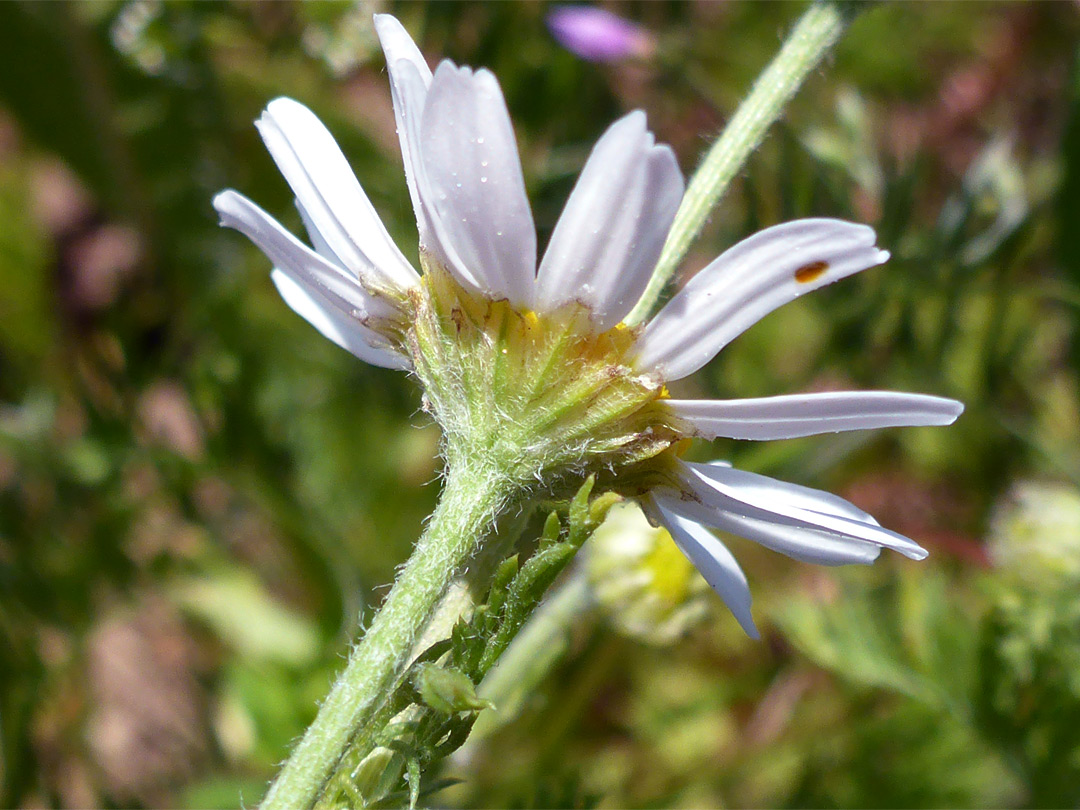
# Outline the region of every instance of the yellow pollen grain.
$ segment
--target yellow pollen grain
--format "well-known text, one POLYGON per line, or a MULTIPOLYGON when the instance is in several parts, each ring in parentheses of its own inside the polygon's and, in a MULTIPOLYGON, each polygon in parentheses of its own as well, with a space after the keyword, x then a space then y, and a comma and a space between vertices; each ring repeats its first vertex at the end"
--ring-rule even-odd
POLYGON ((668 388, 666 385, 662 385, 658 393, 657 398, 662 400, 663 399, 670 399, 671 396, 668 388))
POLYGON ((797 269, 794 274, 795 280, 800 283, 809 283, 814 281, 821 277, 829 268, 828 262, 824 261, 816 261, 805 265, 797 269))
POLYGON ((676 442, 673 446, 674 453, 680 458, 685 454, 692 444, 692 439, 685 437, 676 442))

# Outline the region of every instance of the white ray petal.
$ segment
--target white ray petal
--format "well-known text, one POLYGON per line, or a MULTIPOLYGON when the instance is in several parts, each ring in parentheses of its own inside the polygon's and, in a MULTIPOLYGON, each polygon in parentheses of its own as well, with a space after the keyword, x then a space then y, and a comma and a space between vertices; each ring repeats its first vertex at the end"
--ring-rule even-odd
POLYGON ((373 287, 403 291, 418 283, 419 276, 402 254, 386 230, 329 131, 308 108, 288 98, 279 98, 271 102, 256 125, 267 147, 316 229, 344 266, 373 287))
POLYGON ((796 526, 749 517, 683 497, 676 490, 659 490, 654 493, 655 500, 665 508, 688 519, 752 541, 772 550, 802 562, 828 566, 855 564, 869 564, 875 561, 881 552, 878 546, 859 540, 854 540, 803 526, 796 526))
POLYGON ((419 134, 427 92, 432 80, 432 73, 423 56, 407 32, 398 20, 389 14, 375 14, 374 25, 385 56, 390 83, 395 117, 408 188, 419 228, 421 245, 430 249, 430 225, 420 197, 418 173, 421 169, 419 134))
POLYGON ((438 240, 453 252, 448 258, 460 262, 458 270, 473 277, 488 296, 508 299, 516 306, 531 307, 534 295, 536 264, 536 233, 526 193, 514 134, 499 85, 490 71, 456 67, 446 60, 436 69, 425 107, 421 130, 421 149, 426 183, 419 185, 422 202, 431 213, 438 240))
POLYGON ((722 520, 717 521, 716 528, 743 537, 800 562, 831 567, 855 564, 869 565, 876 561, 882 551, 880 546, 805 527, 791 526, 764 520, 759 520, 741 515, 727 513, 722 520))
POLYGON ((343 263, 326 241, 299 199, 295 199, 294 202, 312 246, 316 252, 330 263, 339 267, 343 267, 343 263))
POLYGON ((221 216, 221 225, 238 230, 254 242, 270 259, 280 274, 284 274, 321 308, 333 313, 315 321, 313 305, 304 304, 296 293, 287 303, 329 338, 358 356, 377 365, 399 368, 409 365, 401 356, 391 364, 380 356, 388 352, 381 337, 362 323, 363 318, 385 317, 395 312, 394 306, 385 301, 372 296, 344 270, 334 265, 298 240, 264 211, 244 196, 230 189, 217 195, 212 203, 221 216), (358 339, 377 353, 367 357, 354 345, 358 339))
POLYGON ((410 363, 404 356, 382 345, 377 334, 363 326, 359 321, 346 315, 320 295, 318 290, 312 288, 299 278, 280 268, 274 268, 271 277, 279 293, 289 307, 319 331, 322 335, 360 359, 370 364, 391 369, 406 370, 410 368, 410 363))
POLYGON ((613 124, 595 145, 556 226, 537 275, 537 309, 548 310, 575 299, 590 309, 599 329, 606 330, 621 321, 639 299, 655 265, 683 193, 683 180, 673 154, 667 146, 655 146, 642 111, 634 111, 613 124))
POLYGON ((395 64, 392 74, 393 84, 404 95, 413 99, 407 112, 399 111, 399 105, 395 104, 400 136, 402 140, 404 153, 412 156, 406 160, 406 173, 418 228, 420 253, 449 271, 465 286, 478 290, 483 289, 469 268, 462 262, 439 222, 432 204, 434 197, 428 182, 421 151, 421 129, 423 118, 423 102, 428 94, 424 78, 412 62, 402 59, 395 64))
POLYGON ((365 318, 390 318, 402 312, 392 300, 372 295, 361 284, 357 284, 355 276, 342 267, 340 260, 315 226, 298 199, 296 207, 315 252, 327 261, 321 269, 317 267, 312 270, 321 278, 324 274, 332 272, 339 278, 330 275, 327 280, 328 286, 348 293, 348 301, 353 310, 365 318))
POLYGON ((653 501, 657 516, 670 533, 674 541, 728 607, 748 636, 755 639, 760 638, 751 613, 751 595, 746 578, 734 557, 724 544, 700 524, 682 517, 653 501))
POLYGON ((737 469, 727 462, 714 461, 703 465, 691 464, 692 467, 721 468, 727 472, 720 473, 745 491, 755 490, 763 497, 777 498, 793 505, 810 510, 863 522, 875 526, 881 525, 872 515, 843 498, 827 491, 820 490, 737 469))
MULTIPOLYGON (((909 538, 879 526, 869 515, 843 499, 830 493, 790 484, 728 467, 680 462, 680 479, 686 490, 696 496, 705 509, 700 514, 707 514, 710 508, 757 521, 808 529, 833 535, 841 539, 866 542, 896 551, 912 559, 921 560, 927 556, 927 551, 909 538)), ((708 519, 691 513, 694 519, 708 523, 708 519)))
POLYGON ((423 55, 403 25, 393 16, 389 14, 374 14, 373 19, 374 27, 384 53, 388 66, 401 60, 406 60, 414 65, 424 80, 426 86, 430 85, 432 73, 423 55))
POLYGON ((828 392, 733 400, 669 400, 664 403, 678 418, 689 425, 694 435, 709 439, 720 437, 750 440, 769 440, 793 438, 835 432, 905 426, 949 425, 963 412, 963 404, 954 400, 927 395, 884 391, 828 392))
POLYGON ((679 379, 701 368, 724 346, 770 312, 805 293, 886 261, 889 254, 875 246, 876 237, 871 227, 830 219, 804 219, 771 227, 733 246, 692 278, 647 326, 639 344, 638 368, 657 371, 667 380, 679 379))
POLYGON ((391 318, 401 313, 398 307, 392 300, 372 295, 356 282, 356 278, 344 269, 339 259, 314 225, 302 204, 297 199, 295 203, 315 252, 326 261, 326 265, 318 272, 328 272, 332 270, 342 278, 334 280, 339 284, 344 281, 352 302, 353 309, 364 317, 391 318))
POLYGON ((221 225, 241 231, 268 256, 273 264, 303 278, 310 284, 318 288, 346 314, 357 311, 364 316, 383 314, 387 311, 385 302, 369 294, 354 277, 330 262, 301 242, 272 217, 249 199, 231 189, 217 195, 212 203, 221 216, 221 225))

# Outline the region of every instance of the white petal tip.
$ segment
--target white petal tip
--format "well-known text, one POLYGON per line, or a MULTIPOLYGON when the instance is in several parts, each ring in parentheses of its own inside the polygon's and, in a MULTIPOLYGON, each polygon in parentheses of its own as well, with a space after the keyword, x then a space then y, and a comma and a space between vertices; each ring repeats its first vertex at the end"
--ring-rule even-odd
POLYGON ((378 34, 382 35, 387 29, 392 29, 395 31, 403 30, 403 26, 397 18, 390 14, 386 13, 375 13, 372 18, 373 24, 378 34))
POLYGON ((930 403, 924 412, 924 421, 915 424, 926 426, 947 426, 953 424, 964 411, 966 407, 962 402, 948 398, 927 396, 927 399, 930 403))
POLYGON ((914 548, 909 550, 901 550, 901 553, 906 557, 914 561, 923 561, 929 556, 929 552, 920 546, 914 548))
MULTIPOLYGON (((740 627, 749 638, 756 641, 760 641, 761 637, 760 633, 754 621, 751 613, 749 603, 744 608, 737 613, 733 610, 731 611, 740 627)), ((727 608, 731 609, 730 604, 727 608)))
POLYGON ((941 425, 948 425, 954 423, 959 416, 962 415, 965 409, 965 405, 961 402, 956 400, 946 400, 948 407, 946 411, 946 415, 947 421, 942 421, 941 425))
POLYGON ((222 227, 232 227, 227 218, 234 215, 238 199, 242 196, 234 190, 228 189, 215 195, 212 200, 212 206, 219 215, 219 225, 222 227))
POLYGON ((265 140, 267 136, 266 128, 270 127, 283 128, 292 120, 298 118, 311 119, 318 123, 318 119, 307 106, 291 98, 282 96, 274 99, 267 104, 259 118, 254 122, 261 135, 265 140))
POLYGON ((307 108, 299 102, 289 97, 281 96, 270 101, 265 108, 264 115, 268 113, 272 114, 298 108, 306 110, 307 108))

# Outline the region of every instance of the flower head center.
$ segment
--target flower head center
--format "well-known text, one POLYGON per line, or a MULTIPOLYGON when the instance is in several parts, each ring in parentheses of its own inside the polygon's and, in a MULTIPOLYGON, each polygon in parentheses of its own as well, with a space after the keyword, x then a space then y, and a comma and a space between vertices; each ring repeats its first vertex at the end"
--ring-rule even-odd
POLYGON ((527 478, 542 478, 553 470, 571 480, 589 472, 610 472, 651 459, 671 447, 680 437, 669 425, 662 401, 668 394, 660 381, 635 371, 628 359, 638 334, 622 324, 601 333, 595 329, 587 309, 574 302, 543 313, 515 308, 506 300, 494 301, 465 289, 438 266, 427 268, 423 284, 414 291, 415 316, 410 338, 415 367, 424 382, 427 403, 446 432, 448 447, 464 442, 471 448, 481 447, 527 478))

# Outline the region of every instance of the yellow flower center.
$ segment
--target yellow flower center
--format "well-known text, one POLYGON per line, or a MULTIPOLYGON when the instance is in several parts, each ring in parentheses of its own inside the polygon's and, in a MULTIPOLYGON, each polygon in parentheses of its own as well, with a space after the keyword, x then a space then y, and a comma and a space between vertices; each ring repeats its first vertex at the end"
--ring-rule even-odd
POLYGON ((624 485, 626 469, 661 455, 681 437, 671 426, 662 402, 668 391, 659 381, 635 371, 627 360, 638 333, 622 324, 604 332, 596 332, 586 308, 574 303, 543 313, 516 310, 506 301, 493 301, 467 291, 439 266, 429 266, 412 299, 414 322, 407 336, 417 372, 424 382, 426 403, 446 432, 448 451, 458 442, 468 442, 470 450, 484 449, 524 477, 543 478, 552 473, 575 477, 593 472, 604 478, 621 470, 624 485))

